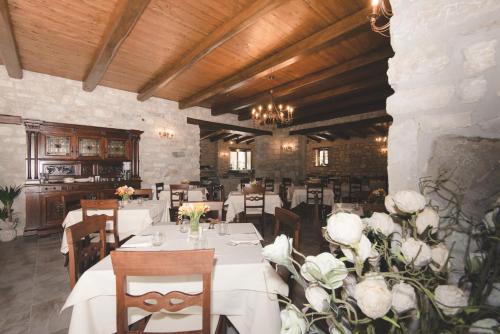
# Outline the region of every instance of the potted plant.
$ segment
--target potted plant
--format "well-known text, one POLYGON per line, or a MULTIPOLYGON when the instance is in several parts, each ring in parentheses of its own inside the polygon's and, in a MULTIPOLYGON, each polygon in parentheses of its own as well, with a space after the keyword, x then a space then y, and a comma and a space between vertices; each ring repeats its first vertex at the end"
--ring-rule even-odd
POLYGON ((16 238, 16 232, 15 228, 17 224, 13 217, 13 211, 12 207, 14 200, 18 197, 22 190, 22 186, 5 186, 0 188, 0 201, 3 205, 3 207, 0 211, 0 220, 3 220, 0 224, 0 241, 10 241, 16 238))

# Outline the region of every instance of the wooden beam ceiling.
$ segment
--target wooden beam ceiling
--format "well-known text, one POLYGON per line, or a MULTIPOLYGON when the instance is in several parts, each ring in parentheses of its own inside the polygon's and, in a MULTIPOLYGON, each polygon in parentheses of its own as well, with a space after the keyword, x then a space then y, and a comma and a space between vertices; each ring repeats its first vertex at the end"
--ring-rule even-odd
POLYGON ((172 66, 162 71, 140 90, 137 99, 141 101, 145 101, 154 95, 160 89, 166 86, 177 77, 192 67, 201 60, 221 45, 254 23, 264 15, 280 6, 288 0, 259 0, 252 3, 231 19, 220 26, 207 37, 194 47, 188 54, 184 55, 172 66))
POLYGON ((101 43, 98 48, 93 62, 83 82, 83 89, 86 91, 93 91, 102 79, 108 67, 123 43, 131 32, 151 0, 120 0, 111 17, 101 43))
POLYGON ((265 76, 270 69, 276 71, 290 65, 298 61, 303 55, 314 52, 335 41, 339 41, 348 34, 367 24, 368 9, 363 9, 341 20, 334 23, 322 30, 280 51, 260 62, 248 67, 212 86, 184 99, 179 102, 179 108, 183 109, 195 106, 208 99, 216 95, 231 91, 242 86, 250 79, 265 76))
POLYGON ((254 138, 254 136, 244 136, 240 138, 234 141, 239 144, 239 143, 243 143, 250 140, 254 138))
POLYGON ((307 135, 307 138, 314 141, 318 143, 322 141, 316 137, 312 135, 307 135))
POLYGON ((272 136, 272 131, 263 130, 259 129, 243 127, 229 124, 212 122, 208 121, 201 120, 188 117, 187 119, 187 123, 193 125, 198 125, 201 127, 209 128, 217 130, 222 130, 231 131, 235 133, 237 132, 251 134, 257 136, 264 135, 268 135, 272 136))
POLYGON ((289 132, 289 135, 308 135, 325 131, 328 131, 335 135, 337 131, 341 131, 347 129, 345 128, 353 127, 372 126, 377 123, 381 123, 392 122, 392 116, 388 115, 367 119, 346 123, 337 124, 331 125, 326 125, 318 127, 306 128, 305 129, 293 130, 289 132))
POLYGON ((200 135, 200 140, 208 139, 209 138, 214 135, 219 134, 225 131, 207 131, 208 133, 204 135, 200 135))
MULTIPOLYGON (((315 84, 353 70, 384 60, 393 55, 393 51, 389 49, 382 49, 356 57, 348 61, 314 73, 307 75, 303 77, 286 83, 280 86, 273 88, 273 97, 278 98, 295 92, 309 85, 315 84)), ((269 98, 269 92, 267 91, 239 100, 231 104, 229 104, 212 108, 212 115, 219 115, 250 107, 252 105, 263 101, 269 98)))
POLYGON ((232 134, 232 135, 225 138, 224 139, 225 142, 235 139, 239 138, 241 136, 238 134, 232 134))
POLYGON ((21 79, 23 75, 22 68, 14 34, 8 6, 7 0, 0 0, 0 54, 9 76, 17 79, 21 79))
POLYGON ((212 142, 214 142, 216 141, 224 138, 231 134, 227 132, 223 131, 221 132, 216 134, 210 137, 209 136, 209 140, 212 142))

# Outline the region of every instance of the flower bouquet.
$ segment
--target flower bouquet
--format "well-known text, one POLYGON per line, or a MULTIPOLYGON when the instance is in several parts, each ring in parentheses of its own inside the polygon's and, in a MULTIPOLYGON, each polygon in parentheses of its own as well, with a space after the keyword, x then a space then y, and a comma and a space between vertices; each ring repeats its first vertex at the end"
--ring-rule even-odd
POLYGON ((190 218, 190 237, 194 238, 198 237, 201 230, 199 227, 199 223, 200 219, 203 215, 209 211, 209 207, 202 203, 184 203, 180 208, 179 206, 178 215, 180 220, 182 217, 186 216, 190 218))
POLYGON ((130 198, 134 193, 134 188, 124 185, 125 186, 118 187, 115 192, 115 195, 117 195, 121 198, 122 202, 128 202, 130 198))
POLYGON ((304 256, 292 247, 292 240, 282 235, 263 249, 263 256, 270 261, 287 268, 295 279, 304 289, 308 304, 301 310, 289 301, 284 301, 287 307, 281 311, 282 327, 281 333, 423 333, 498 333, 499 323, 498 295, 500 268, 498 257, 500 253, 499 237, 494 234, 500 224, 499 210, 489 212, 485 219, 489 230, 473 225, 480 232, 471 234, 473 239, 478 236, 488 243, 481 248, 489 253, 475 260, 474 271, 476 277, 471 279, 470 270, 466 268, 464 276, 457 282, 450 281, 450 272, 459 269, 451 267, 450 254, 454 245, 448 247, 445 243, 446 233, 441 233, 440 218, 437 211, 423 195, 414 191, 400 191, 385 198, 386 209, 391 214, 375 213, 370 217, 362 220, 358 215, 339 211, 331 215, 323 229, 323 236, 328 242, 330 251, 314 256, 304 256), (488 302, 494 292, 497 296, 488 302), (477 293, 483 297, 476 298, 477 293))

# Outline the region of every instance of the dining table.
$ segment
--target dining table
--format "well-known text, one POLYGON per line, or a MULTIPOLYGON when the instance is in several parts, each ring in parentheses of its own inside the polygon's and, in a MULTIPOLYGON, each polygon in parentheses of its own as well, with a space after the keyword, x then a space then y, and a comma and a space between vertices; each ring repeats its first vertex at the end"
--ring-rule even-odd
MULTIPOLYGON (((207 201, 207 188, 198 187, 196 188, 192 188, 188 190, 188 201, 193 202, 207 201)), ((165 208, 165 209, 168 215, 168 211, 171 207, 170 190, 167 188, 159 193, 159 200, 165 202, 166 207, 165 208)))
MULTIPOLYGON (((288 198, 291 198, 291 209, 297 206, 301 203, 307 203, 307 192, 305 186, 292 186, 287 188, 288 194, 288 198)), ((323 188, 323 204, 329 206, 333 206, 334 202, 334 196, 333 189, 329 188, 323 188)))
MULTIPOLYGON (((147 227, 141 234, 128 240, 118 251, 165 251, 199 249, 215 249, 211 291, 211 315, 226 315, 240 334, 270 334, 279 333, 281 325, 278 295, 288 296, 288 286, 281 278, 270 264, 262 256, 261 236, 252 224, 228 224, 227 233, 221 235, 219 229, 208 229, 208 224, 201 224, 202 232, 201 239, 193 240, 176 225, 161 224, 147 227), (153 247, 153 234, 163 236, 161 244, 153 247)), ((71 319, 68 334, 108 334, 116 332, 116 297, 115 278, 110 256, 107 256, 83 274, 69 295, 62 309, 72 307, 71 319)), ((129 295, 140 295, 150 291, 156 291, 164 294, 174 290, 193 294, 202 291, 201 276, 174 276, 172 277, 129 277, 127 281, 129 295)), ((138 308, 129 308, 129 325, 151 314, 138 308)), ((189 308, 179 312, 185 314, 200 314, 200 309, 189 308)))
MULTIPOLYGON (((229 193, 228 197, 224 204, 227 208, 226 215, 226 221, 233 221, 236 216, 240 213, 244 211, 244 196, 242 192, 238 191, 234 191, 229 193)), ((270 214, 274 215, 276 207, 282 207, 282 201, 279 195, 273 192, 265 192, 265 203, 264 212, 270 214)), ((252 204, 255 205, 255 203, 252 204)))
MULTIPOLYGON (((147 227, 153 224, 159 223, 164 220, 164 213, 166 206, 165 201, 149 200, 133 200, 119 208, 117 214, 118 235, 121 241, 132 235, 139 233, 147 227)), ((65 229, 72 225, 79 223, 83 220, 82 209, 76 209, 68 212, 62 224, 65 229)), ((112 210, 89 210, 88 215, 96 215, 103 214, 111 216, 113 214, 112 210)), ((66 233, 64 231, 60 251, 65 255, 68 251, 68 247, 66 237, 66 233)), ((112 221, 108 221, 106 228, 111 229, 113 228, 112 221)))

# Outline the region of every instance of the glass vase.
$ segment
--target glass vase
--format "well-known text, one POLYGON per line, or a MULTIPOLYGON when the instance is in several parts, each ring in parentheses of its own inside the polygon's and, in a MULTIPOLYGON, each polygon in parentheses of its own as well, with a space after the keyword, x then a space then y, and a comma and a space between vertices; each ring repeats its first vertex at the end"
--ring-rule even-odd
POLYGON ((201 229, 199 221, 199 217, 198 219, 192 219, 190 220, 189 231, 189 238, 192 239, 196 240, 200 239, 200 235, 201 229))

